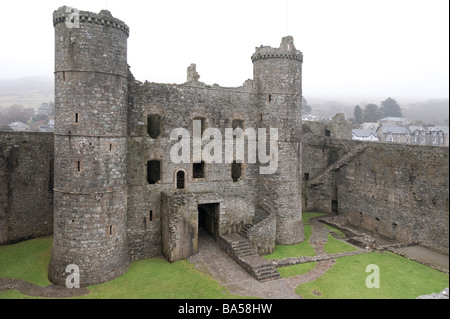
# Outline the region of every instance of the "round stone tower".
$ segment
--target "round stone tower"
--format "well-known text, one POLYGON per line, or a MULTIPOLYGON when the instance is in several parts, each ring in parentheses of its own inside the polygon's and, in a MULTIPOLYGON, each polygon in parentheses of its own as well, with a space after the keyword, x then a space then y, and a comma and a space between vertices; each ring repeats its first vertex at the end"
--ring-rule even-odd
POLYGON ((264 46, 258 47, 252 57, 254 74, 254 80, 257 86, 257 102, 259 114, 259 126, 268 130, 275 127, 278 131, 278 159, 275 153, 271 160, 278 160, 278 170, 272 174, 259 174, 258 182, 259 186, 259 200, 272 207, 276 213, 276 244, 295 244, 304 241, 304 233, 302 221, 301 202, 301 146, 300 142, 301 122, 302 68, 303 54, 295 48, 291 35, 283 38, 279 48, 264 46))
POLYGON ((58 285, 66 285, 66 278, 79 268, 80 286, 86 286, 110 280, 124 273, 128 268, 130 261, 126 232, 127 189, 126 179, 127 127, 127 41, 129 30, 125 24, 104 10, 97 14, 66 7, 62 7, 53 13, 53 22, 55 29, 55 126, 54 141, 55 161, 54 184, 54 238, 49 273, 49 280, 58 285))

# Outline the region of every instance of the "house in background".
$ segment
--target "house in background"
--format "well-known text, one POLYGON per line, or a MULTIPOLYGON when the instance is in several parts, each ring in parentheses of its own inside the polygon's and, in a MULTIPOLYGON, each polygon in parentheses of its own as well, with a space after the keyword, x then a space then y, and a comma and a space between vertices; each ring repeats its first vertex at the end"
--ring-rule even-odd
POLYGON ((28 131, 30 130, 30 126, 22 122, 14 122, 9 125, 9 127, 14 131, 28 131))
POLYGON ((410 135, 411 133, 408 127, 400 126, 397 125, 381 124, 377 130, 377 132, 380 138, 380 142, 385 142, 402 143, 407 144, 411 143, 411 137, 410 135))
POLYGON ((352 138, 353 140, 370 141, 378 142, 379 140, 379 136, 376 131, 368 129, 353 129, 352 132, 352 138))

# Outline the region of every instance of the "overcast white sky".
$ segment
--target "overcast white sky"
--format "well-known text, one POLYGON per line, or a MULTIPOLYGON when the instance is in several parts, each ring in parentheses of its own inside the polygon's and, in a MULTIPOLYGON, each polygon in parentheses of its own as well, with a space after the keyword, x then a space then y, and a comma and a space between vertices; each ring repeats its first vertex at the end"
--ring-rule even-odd
POLYGON ((296 47, 304 53, 303 74, 303 90, 305 97, 346 99, 350 98, 379 100, 388 97, 399 99, 449 98, 449 0, 220 0, 160 0, 156 1, 118 0, 51 0, 47 1, 15 0, 2 3, 0 25, 2 44, 0 52, 0 78, 12 78, 38 75, 53 76, 54 60, 54 33, 51 14, 60 6, 67 5, 82 10, 96 12, 106 8, 130 27, 130 37, 128 41, 128 62, 135 77, 142 81, 169 83, 182 83, 186 81, 186 67, 195 62, 202 82, 227 86, 240 86, 245 80, 253 77, 251 57, 256 47, 262 44, 278 47, 283 36, 293 35, 296 47))

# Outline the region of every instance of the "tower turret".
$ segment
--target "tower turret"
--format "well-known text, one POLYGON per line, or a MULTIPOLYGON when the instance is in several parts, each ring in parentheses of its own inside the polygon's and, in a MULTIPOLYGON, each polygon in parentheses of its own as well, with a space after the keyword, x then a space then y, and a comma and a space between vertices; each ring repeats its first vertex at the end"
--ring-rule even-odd
POLYGON ((107 11, 103 10, 98 14, 81 11, 67 7, 62 7, 53 13, 53 22, 55 29, 55 112, 54 237, 49 273, 49 279, 55 284, 64 285, 70 273, 66 272, 66 266, 73 265, 78 266, 81 287, 107 281, 122 274, 129 266, 129 256, 126 232, 127 187, 126 180, 127 128, 127 41, 129 29, 123 22, 115 18, 107 11))
POLYGON ((283 38, 279 48, 264 46, 257 48, 252 58, 254 69, 254 78, 258 92, 257 96, 260 115, 259 124, 261 128, 278 128, 278 170, 275 174, 259 175, 260 199, 277 211, 276 244, 295 244, 304 240, 304 233, 302 221, 301 202, 301 147, 300 140, 301 124, 302 66, 303 56, 301 52, 295 48, 292 37, 288 36, 283 38))

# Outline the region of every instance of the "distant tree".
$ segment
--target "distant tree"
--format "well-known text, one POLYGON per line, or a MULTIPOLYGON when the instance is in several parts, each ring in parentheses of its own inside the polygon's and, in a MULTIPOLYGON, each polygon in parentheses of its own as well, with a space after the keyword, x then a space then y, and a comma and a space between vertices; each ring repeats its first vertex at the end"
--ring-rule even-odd
POLYGON ((47 119, 48 118, 47 115, 43 114, 36 114, 32 116, 32 121, 35 122, 36 122, 47 119))
POLYGON ((303 96, 302 98, 302 106, 303 114, 310 114, 312 110, 311 106, 307 104, 309 103, 307 101, 303 96))
POLYGON ((355 124, 361 124, 363 121, 363 111, 359 105, 356 105, 354 109, 353 116, 354 114, 355 124))
POLYGON ((27 123, 28 120, 31 119, 35 112, 33 108, 26 108, 22 105, 19 105, 15 104, 17 105, 12 105, 6 108, 5 109, 3 113, 5 122, 9 124, 13 122, 20 122, 27 123))
POLYGON ((381 112, 382 117, 403 117, 403 115, 400 107, 397 101, 396 100, 389 97, 385 100, 381 102, 381 106, 380 109, 382 110, 381 112))
POLYGON ((380 119, 379 109, 377 105, 375 104, 367 104, 363 112, 363 122, 375 122, 380 119))

